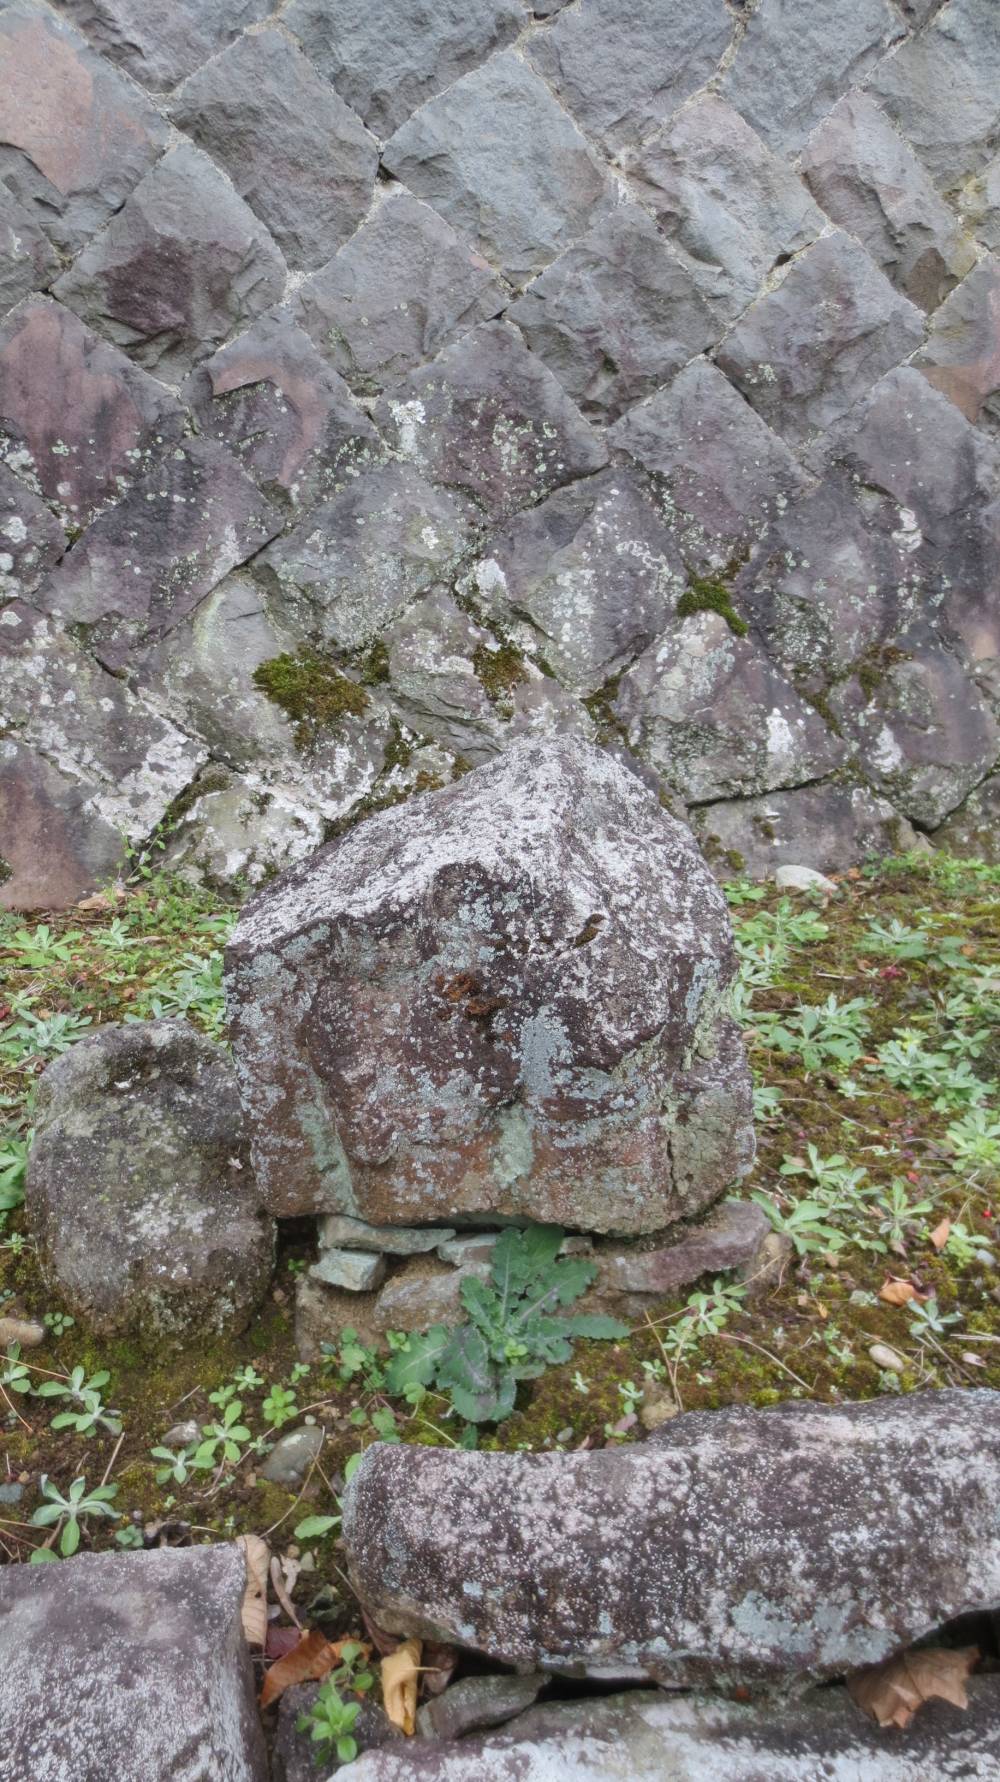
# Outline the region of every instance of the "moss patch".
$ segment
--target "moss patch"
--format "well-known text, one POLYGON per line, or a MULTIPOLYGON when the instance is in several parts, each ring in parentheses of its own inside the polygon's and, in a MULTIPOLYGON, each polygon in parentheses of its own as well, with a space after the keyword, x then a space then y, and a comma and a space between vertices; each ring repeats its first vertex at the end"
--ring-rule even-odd
POLYGON ((724 618, 731 631, 740 638, 746 636, 749 628, 745 620, 738 614, 733 605, 731 591, 724 581, 718 579, 695 577, 691 576, 686 592, 679 599, 676 611, 679 618, 683 618, 704 612, 714 613, 724 618))
POLYGON ((336 729, 347 716, 362 716, 370 703, 364 687, 344 674, 333 660, 318 653, 304 649, 295 654, 285 653, 262 663, 254 670, 253 681, 294 723, 296 745, 302 749, 310 747, 321 732, 336 729))
POLYGON ((472 660, 475 673, 491 701, 496 704, 508 701, 515 688, 527 679, 523 655, 512 644, 502 644, 496 648, 491 648, 485 644, 480 644, 474 652, 472 660))

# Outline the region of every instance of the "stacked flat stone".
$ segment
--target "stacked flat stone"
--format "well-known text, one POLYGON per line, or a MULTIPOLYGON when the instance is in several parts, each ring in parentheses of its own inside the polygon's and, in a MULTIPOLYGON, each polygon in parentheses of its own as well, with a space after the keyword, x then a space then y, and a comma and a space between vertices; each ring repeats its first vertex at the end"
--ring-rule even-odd
POLYGON ((846 0, 838 7, 718 0, 482 0, 429 10, 422 0, 292 0, 274 20, 268 1, 15 0, 0 14, 0 902, 20 909, 70 903, 108 877, 184 795, 170 861, 196 877, 261 881, 367 810, 439 784, 535 729, 629 749, 725 871, 806 862, 824 871, 928 833, 955 848, 995 850, 1000 793, 1000 259, 1000 14, 991 0, 846 0), (307 724, 271 697, 279 657, 345 677, 340 707, 307 724))

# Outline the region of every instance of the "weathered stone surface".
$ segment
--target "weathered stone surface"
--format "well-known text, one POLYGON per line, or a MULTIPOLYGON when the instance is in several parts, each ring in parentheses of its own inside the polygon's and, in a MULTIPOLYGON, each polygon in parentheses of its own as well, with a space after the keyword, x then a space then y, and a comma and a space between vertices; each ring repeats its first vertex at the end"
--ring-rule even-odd
POLYGON ((663 630, 687 581, 684 566, 670 532, 648 501, 634 473, 610 469, 556 492, 540 505, 514 517, 490 540, 490 554, 475 563, 467 584, 489 614, 507 627, 523 618, 535 632, 534 646, 565 687, 579 694, 592 694, 618 673, 663 630))
POLYGON ((261 21, 273 10, 272 0, 171 0, 170 6, 150 7, 147 0, 55 0, 110 61, 124 67, 141 85, 157 91, 170 89, 246 27, 261 21))
POLYGON ((103 232, 88 245, 54 287, 55 295, 148 368, 176 382, 231 334, 281 297, 285 280, 285 263, 270 235, 206 153, 182 141, 136 187, 103 232))
POLYGON ((437 1324, 455 1325, 463 1321, 467 1315, 462 1295, 462 1280, 488 1281, 492 1276, 488 1258, 472 1259, 444 1269, 422 1259, 395 1273, 382 1289, 370 1314, 374 1327, 382 1333, 389 1330, 424 1331, 437 1324))
POLYGON ((317 66, 374 131, 386 138, 417 108, 443 88, 448 87, 516 36, 527 20, 520 0, 463 0, 429 8, 420 0, 332 0, 293 0, 282 16, 317 66))
POLYGON ((1000 252, 1000 155, 996 155, 978 176, 970 178, 955 196, 961 210, 966 225, 983 245, 994 253, 1000 252))
POLYGON ((51 503, 69 526, 85 527, 102 506, 116 499, 180 432, 184 413, 176 396, 94 332, 63 305, 38 296, 18 305, 0 326, 0 456, 29 486, 51 503))
POLYGON ((51 244, 39 226, 32 211, 20 203, 6 186, 0 183, 0 314, 34 291, 47 285, 59 270, 60 261, 51 244))
POLYGON ((291 312, 342 377, 359 393, 371 395, 392 384, 467 330, 495 316, 507 303, 507 292, 486 260, 429 207, 401 191, 381 201, 330 263, 304 283, 291 299, 291 312))
POLYGON ((358 118, 287 37, 274 28, 240 38, 192 75, 172 98, 168 110, 174 123, 208 151, 230 176, 237 191, 267 226, 292 268, 315 268, 335 252, 361 221, 371 203, 378 157, 377 144, 358 118))
POLYGON ((793 444, 808 438, 810 433, 826 429, 867 392, 872 380, 909 355, 924 337, 920 311, 892 287, 860 245, 838 229, 821 239, 791 264, 782 281, 750 307, 718 349, 718 362, 762 416, 793 444))
POLYGON ((409 464, 393 462, 368 468, 274 543, 254 565, 261 580, 299 598, 307 610, 309 627, 321 642, 349 648, 367 643, 431 585, 453 571, 470 540, 471 518, 469 506, 447 490, 435 488, 409 464))
POLYGON ((7 600, 19 599, 33 592, 47 571, 58 559, 67 545, 62 529, 43 502, 0 461, 0 598, 7 600))
POLYGON ((452 787, 371 818, 246 908, 226 956, 236 1066, 254 1125, 255 1168, 272 1209, 339 1211, 374 1222, 410 1223, 492 1211, 602 1230, 657 1230, 706 1204, 748 1165, 752 1144, 748 1115, 749 1079, 736 1028, 722 1009, 733 966, 725 906, 685 832, 625 768, 577 741, 518 742, 501 760, 452 787))
POLYGON ((732 36, 733 21, 722 0, 691 0, 682 7, 664 8, 659 0, 618 0, 612 30, 601 0, 585 0, 529 40, 528 56, 581 126, 611 149, 643 139, 713 73, 732 36))
POLYGON ((836 1407, 790 1402, 768 1413, 737 1407, 676 1417, 638 1447, 587 1453, 488 1455, 375 1444, 349 1483, 344 1500, 344 1536, 351 1577, 370 1614, 385 1630, 451 1638, 507 1662, 556 1670, 605 1664, 672 1685, 830 1677, 882 1659, 965 1609, 992 1607, 1000 1595, 1000 1545, 992 1512, 1000 1450, 1000 1393, 947 1389, 836 1407))
POLYGON ((752 795, 822 777, 843 761, 845 750, 814 709, 804 701, 754 640, 735 634, 727 617, 707 609, 672 625, 623 676, 614 709, 625 727, 630 746, 657 769, 689 804, 738 795, 752 795))
POLYGON ((412 117, 387 143, 382 161, 387 169, 435 208, 515 284, 523 284, 583 232, 612 202, 610 183, 586 141, 537 75, 513 52, 505 51, 451 86, 412 117))
POLYGON ((0 178, 56 245, 70 254, 114 212, 160 154, 167 137, 166 125, 148 101, 88 47, 85 38, 42 8, 20 3, 0 12, 0 58, 5 72, 0 94, 0 178))
POLYGON ((532 1706, 548 1680, 542 1671, 523 1675, 486 1675, 465 1677, 454 1683, 442 1694, 425 1702, 417 1713, 417 1732, 423 1739, 456 1740, 468 1734, 492 1728, 511 1720, 532 1706))
POLYGON ((744 1705, 711 1694, 671 1696, 662 1691, 633 1690, 615 1697, 538 1705, 499 1731, 454 1742, 371 1752, 358 1760, 348 1772, 352 1782, 550 1782, 605 1782, 622 1774, 635 1782, 777 1782, 816 1782, 824 1775, 879 1782, 991 1782, 1000 1759, 1000 1690, 994 1677, 973 1677, 967 1713, 936 1700, 922 1707, 913 1725, 898 1740, 863 1719, 843 1688, 815 1691, 791 1701, 744 1705))
POLYGON ((992 255, 982 261, 940 307, 932 319, 927 343, 915 361, 929 381, 960 408, 970 421, 978 421, 985 411, 995 421, 1000 421, 1000 404, 996 400, 1000 387, 1000 258, 992 255))
POLYGON ((611 432, 610 439, 660 480, 665 517, 682 541, 685 554, 693 567, 721 567, 744 554, 788 499, 808 489, 808 481, 789 449, 709 360, 694 360, 668 387, 627 413, 611 432))
POLYGON ((808 140, 801 161, 803 177, 830 217, 860 241, 883 271, 904 294, 925 310, 934 310, 977 261, 975 249, 949 205, 941 199, 921 163, 871 98, 855 91, 844 97, 808 140))
POLYGON ((0 1636, 5 1654, 0 1697, 0 1737, 11 1782, 54 1782, 114 1775, 124 1782, 156 1782, 165 1777, 211 1777, 219 1782, 266 1782, 268 1767, 256 1704, 253 1671, 240 1620, 247 1570, 242 1549, 233 1543, 139 1553, 83 1554, 66 1566, 6 1566, 0 1578, 0 1636))
POLYGON ((648 394, 717 338, 718 329, 690 274, 640 205, 620 205, 545 270, 509 311, 533 351, 544 361, 587 415, 612 421, 626 408, 648 394))
POLYGON ((923 827, 936 828, 1000 759, 1000 728, 984 701, 975 694, 963 658, 926 635, 902 639, 885 652, 882 668, 866 678, 863 674, 831 687, 829 698, 844 737, 853 747, 863 772, 904 814, 923 827))
POLYGON ((46 1068, 39 1081, 26 1184, 26 1209, 47 1272, 69 1303, 99 1332, 136 1329, 173 1339, 226 1334, 243 1328, 268 1287, 272 1267, 273 1225, 263 1214, 248 1162, 241 1109, 227 1054, 182 1020, 103 1025, 46 1068))
MULTIPOLYGON (((297 1723, 300 1716, 308 1713, 315 1703, 321 1687, 317 1682, 292 1687, 282 1695, 278 1709, 278 1724, 271 1756, 271 1782, 318 1782, 319 1773, 316 1758, 317 1746, 310 1738, 308 1729, 299 1732, 297 1723)), ((351 1731, 360 1753, 401 1740, 404 1734, 390 1722, 382 1707, 368 1700, 362 1700, 359 1714, 351 1731)), ((335 1758, 324 1760, 323 1771, 332 1766, 332 1773, 351 1766, 343 1766, 335 1758)))
POLYGON ((345 382, 328 365, 306 333, 284 311, 263 317, 194 371, 185 391, 203 432, 216 437, 236 455, 250 476, 270 495, 281 493, 298 506, 306 506, 323 494, 330 494, 356 458, 366 451, 381 450, 378 434, 366 414, 354 404, 345 382))
POLYGON ((103 512, 34 596, 38 606, 65 622, 87 625, 89 644, 107 666, 116 667, 172 630, 221 579, 261 547, 280 527, 280 515, 259 492, 230 453, 213 440, 190 438, 175 446, 139 480, 118 505, 103 512))
POLYGON ((887 47, 903 34, 899 16, 887 0, 852 0, 852 5, 833 9, 817 5, 804 15, 794 0, 762 0, 747 21, 746 33, 721 83, 723 93, 775 150, 791 154, 801 147, 812 128, 849 86, 863 81, 887 47))
POLYGON ((957 855, 969 855, 1000 863, 1000 772, 985 779, 934 833, 934 843, 957 855))
POLYGON ((525 348, 517 331, 507 323, 486 323, 443 351, 430 365, 413 372, 378 404, 375 417, 401 456, 416 465, 429 479, 472 495, 490 519, 497 520, 537 501, 554 488, 605 466, 607 449, 549 370, 525 348))
POLYGON ((280 1437, 260 1468, 260 1474, 265 1479, 294 1488, 302 1483, 322 1449, 325 1437, 322 1427, 307 1425, 288 1432, 280 1437))
POLYGON ((751 301, 776 263, 808 245, 820 232, 826 220, 787 161, 772 153, 741 115, 717 96, 705 95, 686 105, 661 131, 622 159, 630 181, 688 266, 720 322, 730 322, 751 301))
POLYGON ((329 1214, 319 1221, 319 1248, 337 1247, 398 1255, 420 1254, 436 1249, 444 1242, 455 1237, 455 1229, 446 1227, 431 1227, 409 1228, 398 1226, 374 1226, 348 1216, 329 1214))
POLYGON ((737 1269, 749 1271, 771 1226, 764 1212, 751 1201, 726 1200, 700 1224, 677 1231, 662 1248, 602 1246, 595 1257, 599 1271, 590 1293, 599 1297, 620 1296, 664 1296, 704 1275, 737 1269))
POLYGON ((374 1290, 384 1278, 387 1265, 381 1256, 368 1254, 360 1250, 347 1250, 328 1248, 323 1250, 317 1263, 312 1266, 310 1273, 314 1278, 334 1287, 354 1292, 374 1290))
POLYGON ((778 864, 797 861, 805 854, 819 871, 842 871, 847 862, 907 850, 917 839, 909 823, 867 787, 839 780, 772 793, 763 798, 718 802, 692 812, 693 827, 706 857, 719 877, 745 876, 770 877, 778 864))
POLYGON ((88 802, 88 795, 98 789, 80 775, 63 772, 37 751, 7 735, 0 738, 0 907, 19 910, 43 910, 68 906, 113 876, 124 863, 125 851, 123 836, 112 824, 98 816, 88 802))
MULTIPOLYGON (((93 823, 97 859, 85 844, 81 867, 91 890, 98 859, 107 858, 109 829, 120 832, 118 844, 109 857, 116 865, 121 857, 121 834, 133 841, 146 837, 206 759, 204 750, 60 632, 53 622, 20 603, 11 603, 0 613, 0 705, 12 739, 25 744, 48 764, 38 783, 49 783, 60 809, 83 840, 87 821, 93 823)), ((44 850, 37 859, 40 885, 46 856, 44 850)), ((62 821, 55 817, 56 834, 62 833, 62 821)))
POLYGON ((465 761, 478 765, 490 759, 523 732, 567 732, 590 737, 594 727, 585 709, 552 678, 509 645, 502 647, 491 632, 476 622, 444 590, 434 590, 384 634, 392 708, 412 732, 435 741, 465 761))
POLYGON ((838 888, 836 882, 809 866, 794 864, 778 866, 774 876, 774 882, 778 889, 807 893, 815 893, 824 898, 837 894, 838 888))
POLYGON ((922 31, 913 36, 875 69, 871 83, 873 93, 918 152, 939 188, 949 190, 961 184, 967 174, 977 172, 996 151, 1000 140, 1000 37, 993 0, 951 0, 922 31))

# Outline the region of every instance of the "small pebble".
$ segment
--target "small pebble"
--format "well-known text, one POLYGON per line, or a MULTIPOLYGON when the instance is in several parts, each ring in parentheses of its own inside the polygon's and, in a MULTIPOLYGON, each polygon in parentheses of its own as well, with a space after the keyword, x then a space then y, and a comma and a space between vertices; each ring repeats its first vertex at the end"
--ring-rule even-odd
POLYGON ((567 1426, 558 1432, 555 1438, 557 1443, 565 1444, 572 1439, 574 1432, 571 1426, 567 1426))
POLYGON ((178 1422, 162 1437, 162 1445, 172 1450, 179 1450, 187 1447, 198 1440, 200 1433, 199 1425, 194 1419, 178 1422))
POLYGON ((876 1343, 867 1350, 870 1358, 880 1369, 901 1373, 906 1371, 908 1364, 896 1351, 884 1344, 876 1343))
POLYGON ((0 1349, 16 1342, 23 1348, 32 1348, 40 1346, 46 1339, 46 1328, 36 1321, 7 1316, 0 1318, 0 1349))
POLYGON ((777 868, 774 878, 775 885, 781 889, 800 891, 816 890, 826 896, 837 894, 838 888, 834 882, 821 873, 810 867, 795 865, 787 865, 777 868))

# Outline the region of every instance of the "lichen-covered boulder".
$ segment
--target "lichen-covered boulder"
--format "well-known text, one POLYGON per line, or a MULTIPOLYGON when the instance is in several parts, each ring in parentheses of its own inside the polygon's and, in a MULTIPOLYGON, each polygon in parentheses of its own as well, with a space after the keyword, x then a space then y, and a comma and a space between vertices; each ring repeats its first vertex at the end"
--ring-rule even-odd
POLYGON ((47 1274, 89 1327, 100 1332, 126 1330, 169 1339, 242 1330, 267 1290, 273 1261, 273 1224, 261 1209, 248 1161, 240 1104, 231 1068, 222 1050, 182 1020, 107 1024, 48 1066, 39 1081, 26 1186, 27 1213, 47 1274))
POLYGON ((657 1230, 713 1201, 751 1160, 750 1080, 739 1032, 725 1008, 734 965, 726 905, 689 834, 623 765, 579 739, 525 740, 454 786, 373 817, 279 880, 245 908, 227 953, 227 992, 232 1039, 258 1181, 273 1212, 335 1211, 377 1223, 410 1224, 492 1213, 625 1233, 657 1230))
POLYGON ((641 1445, 590 1452, 493 1454, 377 1444, 369 1448, 345 1495, 343 1531, 352 1580, 370 1615, 387 1631, 453 1640, 517 1667, 653 1678, 667 1685, 788 1682, 792 1677, 826 1679, 883 1659, 964 1611, 993 1609, 1000 1601, 1000 1535, 995 1508, 1000 1446, 1000 1392, 945 1390, 839 1406, 790 1402, 765 1413, 744 1407, 676 1416, 641 1445))

